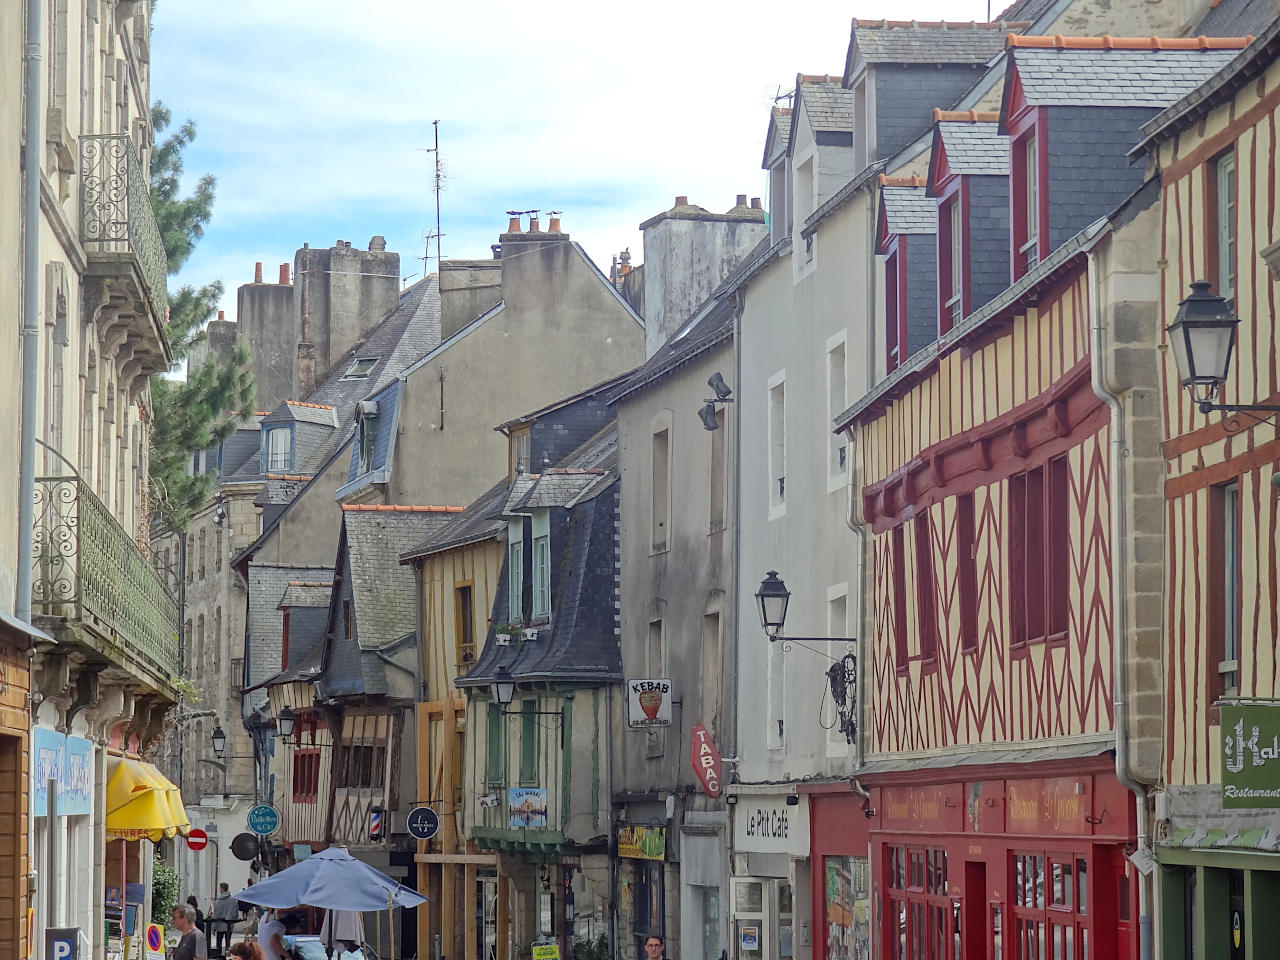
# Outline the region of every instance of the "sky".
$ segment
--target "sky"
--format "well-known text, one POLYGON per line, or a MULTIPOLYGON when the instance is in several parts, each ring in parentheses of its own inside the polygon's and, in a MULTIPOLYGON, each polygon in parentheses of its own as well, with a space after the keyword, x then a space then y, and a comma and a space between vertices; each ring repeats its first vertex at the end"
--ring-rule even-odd
MULTIPOLYGON (((422 277, 426 237, 435 227, 433 121, 438 121, 442 180, 440 215, 444 258, 487 258, 512 209, 561 210, 563 227, 607 273, 612 256, 629 247, 635 264, 643 262, 639 223, 672 205, 677 194, 716 213, 731 208, 737 194, 765 195, 761 158, 771 104, 793 88, 796 72, 842 74, 852 18, 985 20, 988 0, 922 0, 782 3, 651 0, 630 5, 556 0, 540 3, 487 0, 447 4, 439 0, 159 0, 152 25, 152 96, 171 108, 175 124, 195 120, 198 136, 184 156, 188 183, 209 172, 218 179, 213 215, 198 249, 169 286, 223 281, 226 318, 235 320, 235 289, 253 278, 254 262, 262 261, 268 282, 303 243, 327 247, 342 239, 361 249, 378 233, 399 255, 405 283, 422 277)), ((427 272, 436 270, 433 243, 427 272)))

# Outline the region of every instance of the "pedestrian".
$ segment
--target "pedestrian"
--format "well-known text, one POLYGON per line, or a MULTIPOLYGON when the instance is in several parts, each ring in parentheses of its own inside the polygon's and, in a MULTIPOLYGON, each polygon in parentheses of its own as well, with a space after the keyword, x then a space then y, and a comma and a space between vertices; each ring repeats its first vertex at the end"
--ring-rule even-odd
POLYGON ((196 925, 196 910, 188 904, 178 904, 172 910, 172 924, 182 936, 173 954, 173 960, 208 960, 207 942, 203 933, 196 925))
POLYGON ((665 955, 665 947, 664 938, 658 935, 651 934, 646 939, 644 945, 646 960, 666 960, 665 955))
POLYGON ((263 915, 258 925, 257 942, 262 949, 266 960, 285 960, 285 946, 283 940, 285 932, 285 924, 279 920, 275 909, 267 909, 263 915))
POLYGON ((209 932, 206 923, 205 914, 199 908, 197 899, 195 895, 191 894, 186 898, 186 902, 195 912, 195 924, 205 936, 207 941, 209 932))
MULTIPOLYGON (((260 911, 256 905, 248 901, 240 900, 238 906, 246 921, 246 927, 244 933, 245 940, 251 936, 256 938, 258 930, 260 911)), ((253 887, 254 881, 251 877, 247 882, 246 888, 253 887)))
POLYGON ((235 960, 264 960, 264 955, 262 949, 257 943, 249 941, 245 941, 231 945, 228 955, 235 960))
POLYGON ((222 882, 219 886, 219 893, 214 899, 211 911, 211 925, 215 943, 214 952, 220 957, 226 957, 227 946, 230 942, 234 925, 239 913, 238 903, 231 897, 228 883, 222 882))

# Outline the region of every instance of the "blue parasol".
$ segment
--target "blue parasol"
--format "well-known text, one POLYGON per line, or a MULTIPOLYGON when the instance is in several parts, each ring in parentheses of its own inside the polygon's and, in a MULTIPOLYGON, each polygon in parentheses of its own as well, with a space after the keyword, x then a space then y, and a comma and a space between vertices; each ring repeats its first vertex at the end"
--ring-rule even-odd
POLYGON ((283 908, 304 905, 334 910, 377 911, 396 906, 411 908, 425 902, 426 898, 352 856, 344 847, 329 847, 234 895, 235 899, 266 907, 283 908))

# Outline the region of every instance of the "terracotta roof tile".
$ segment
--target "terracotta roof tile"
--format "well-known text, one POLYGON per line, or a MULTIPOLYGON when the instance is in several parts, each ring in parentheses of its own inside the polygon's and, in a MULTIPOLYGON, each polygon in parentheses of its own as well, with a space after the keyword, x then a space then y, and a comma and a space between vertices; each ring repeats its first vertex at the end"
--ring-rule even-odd
POLYGON ((335 408, 331 405, 294 400, 285 400, 286 405, 308 408, 330 410, 335 408))
POLYGON ((295 481, 308 481, 312 479, 314 475, 308 474, 267 474, 267 479, 272 480, 295 481))
POLYGON ((1075 37, 1059 35, 1047 36, 1031 36, 1009 33, 1006 38, 1007 47, 1092 50, 1240 50, 1253 41, 1253 37, 1209 37, 1205 36, 1178 38, 1144 37, 1140 38, 1103 36, 1097 37, 1075 37))
POLYGON ((994 111, 979 111, 972 109, 965 111, 951 111, 934 108, 934 122, 967 122, 971 123, 984 122, 998 122, 1000 117, 999 113, 994 111))
POLYGON ((925 178, 914 174, 908 177, 897 177, 880 174, 878 178, 878 182, 881 187, 919 187, 924 186, 926 182, 925 178))

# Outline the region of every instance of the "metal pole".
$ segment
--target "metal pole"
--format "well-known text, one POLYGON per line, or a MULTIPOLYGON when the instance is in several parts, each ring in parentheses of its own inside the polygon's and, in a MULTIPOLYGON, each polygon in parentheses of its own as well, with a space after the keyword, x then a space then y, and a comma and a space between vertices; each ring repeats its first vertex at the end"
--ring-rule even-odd
POLYGON ((54 878, 62 864, 61 847, 57 822, 58 812, 58 779, 51 778, 47 780, 47 798, 46 817, 48 866, 46 880, 46 928, 60 926, 58 891, 58 885, 54 878))
POLYGON ((36 424, 39 359, 39 315, 40 154, 43 144, 41 82, 42 40, 41 1, 28 0, 26 9, 25 106, 23 161, 24 204, 23 209, 23 307, 18 556, 16 580, 16 616, 23 622, 31 624, 32 571, 33 551, 36 424))

